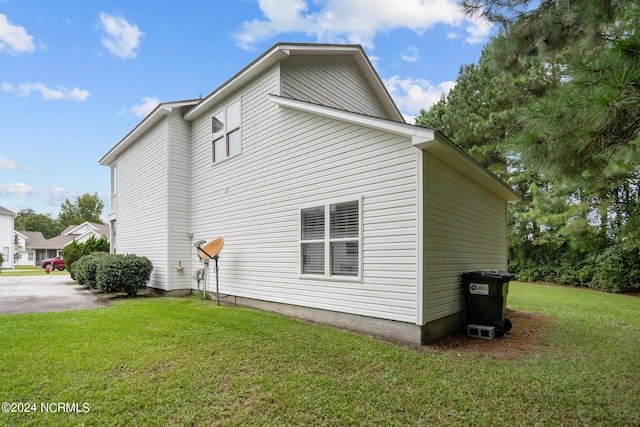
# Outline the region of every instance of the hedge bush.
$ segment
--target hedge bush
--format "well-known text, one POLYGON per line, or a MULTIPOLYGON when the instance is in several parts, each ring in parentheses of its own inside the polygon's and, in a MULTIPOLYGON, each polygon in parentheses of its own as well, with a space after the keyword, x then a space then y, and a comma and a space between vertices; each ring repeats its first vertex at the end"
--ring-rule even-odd
POLYGON ((101 257, 109 254, 104 252, 96 252, 92 254, 85 255, 74 263, 75 280, 81 285, 93 289, 97 288, 96 275, 98 263, 101 257))
POLYGON ((607 248, 597 259, 598 267, 594 273, 592 281, 588 286, 608 291, 613 292, 629 291, 640 288, 640 248, 636 247, 627 247, 623 245, 618 245, 607 248))
POLYGON ((151 261, 146 257, 133 254, 102 254, 96 258, 96 286, 98 290, 105 292, 125 292, 130 296, 135 296, 138 291, 145 288, 150 278, 151 272, 153 268, 151 261))
POLYGON ((153 266, 148 258, 131 254, 114 254, 103 252, 98 252, 81 257, 74 265, 76 280, 80 285, 107 293, 124 292, 131 296, 135 296, 138 291, 145 288, 149 280, 153 266))
POLYGON ((510 254, 509 271, 515 274, 518 280, 531 281, 548 281, 557 283, 595 288, 610 292, 622 292, 640 289, 640 246, 630 242, 612 243, 598 253, 595 249, 591 254, 565 245, 561 246, 554 245, 552 242, 544 244, 523 244, 517 247, 510 247, 510 254))

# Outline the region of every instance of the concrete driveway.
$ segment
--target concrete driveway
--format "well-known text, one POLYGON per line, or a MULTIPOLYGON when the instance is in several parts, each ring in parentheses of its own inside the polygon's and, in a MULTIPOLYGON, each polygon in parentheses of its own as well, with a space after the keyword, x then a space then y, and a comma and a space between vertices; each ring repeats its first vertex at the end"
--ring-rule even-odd
POLYGON ((10 314, 44 312, 52 312, 95 308, 105 306, 89 290, 77 284, 68 276, 52 276, 48 275, 36 276, 3 276, 0 272, 0 314, 10 314))

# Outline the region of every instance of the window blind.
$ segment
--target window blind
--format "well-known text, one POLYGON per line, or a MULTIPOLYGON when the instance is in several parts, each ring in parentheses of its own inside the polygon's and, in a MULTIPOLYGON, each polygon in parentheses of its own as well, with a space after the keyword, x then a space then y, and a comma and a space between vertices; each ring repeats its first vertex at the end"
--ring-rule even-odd
POLYGON ((331 215, 330 213, 331 229, 331 239, 354 238, 358 238, 359 220, 359 215, 358 202, 356 201, 336 204, 330 205, 331 215))
POLYGON ((325 229, 324 207, 320 206, 320 207, 307 208, 302 210, 301 226, 302 228, 301 232, 303 241, 312 240, 324 240, 325 229))

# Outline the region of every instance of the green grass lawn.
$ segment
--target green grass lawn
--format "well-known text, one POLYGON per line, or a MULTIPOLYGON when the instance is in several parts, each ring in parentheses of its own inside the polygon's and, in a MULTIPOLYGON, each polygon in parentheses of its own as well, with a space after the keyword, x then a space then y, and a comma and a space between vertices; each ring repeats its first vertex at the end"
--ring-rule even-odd
POLYGON ((334 426, 347 425, 582 426, 606 425, 633 426, 640 424, 640 298, 564 287, 511 283, 507 306, 515 310, 536 312, 550 317, 543 343, 535 353, 508 358, 404 346, 346 331, 299 321, 282 316, 190 298, 147 298, 120 300, 107 307, 94 310, 41 314, 0 316, 0 402, 36 403, 36 413, 0 413, 0 425, 66 426, 81 425, 151 425, 155 426, 216 425, 334 426), (58 409, 57 401, 86 413, 44 412, 42 407, 58 409))
POLYGON ((53 275, 70 275, 66 269, 62 271, 56 270, 46 274, 45 269, 38 267, 30 267, 20 266, 13 269, 3 269, 0 273, 0 277, 5 276, 23 276, 46 275, 48 274, 53 275))

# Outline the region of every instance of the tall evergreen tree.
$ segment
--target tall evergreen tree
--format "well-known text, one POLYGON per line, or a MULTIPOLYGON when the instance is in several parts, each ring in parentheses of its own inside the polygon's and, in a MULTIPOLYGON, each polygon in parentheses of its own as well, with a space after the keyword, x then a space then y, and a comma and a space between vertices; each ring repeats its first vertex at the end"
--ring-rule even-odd
MULTIPOLYGON (((534 82, 534 71, 543 84, 529 92, 522 90, 524 108, 518 112, 518 127, 510 136, 514 155, 522 164, 522 170, 543 178, 547 184, 529 180, 530 206, 521 212, 520 219, 534 217, 544 232, 536 236, 535 229, 528 231, 530 223, 520 221, 521 236, 528 236, 540 246, 555 242, 564 254, 587 254, 586 259, 606 262, 623 265, 631 271, 640 268, 640 262, 630 262, 640 246, 639 160, 640 130, 640 7, 632 0, 544 0, 537 2, 526 0, 461 0, 469 13, 480 14, 503 25, 501 34, 490 43, 494 50, 493 62, 495 73, 508 72, 515 83, 525 75, 526 84, 534 82), (527 63, 538 64, 523 75, 527 63)), ((609 288, 601 274, 593 279, 609 288)), ((623 282, 634 287, 632 279, 623 282)))

